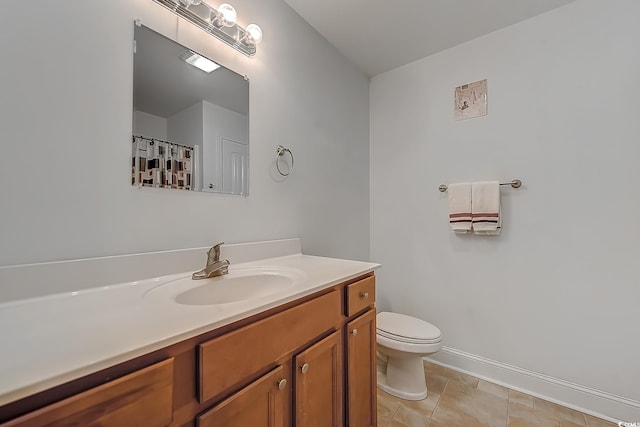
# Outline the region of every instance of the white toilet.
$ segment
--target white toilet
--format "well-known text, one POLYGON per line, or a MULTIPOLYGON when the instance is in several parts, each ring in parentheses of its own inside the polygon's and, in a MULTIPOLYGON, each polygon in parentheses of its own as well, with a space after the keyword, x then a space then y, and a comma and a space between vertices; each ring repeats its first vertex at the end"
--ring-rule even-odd
POLYGON ((427 390, 422 357, 439 351, 442 346, 442 336, 440 330, 428 322, 409 316, 397 313, 387 312, 377 313, 376 319, 378 352, 378 387, 387 393, 406 400, 421 400, 427 397, 427 390))

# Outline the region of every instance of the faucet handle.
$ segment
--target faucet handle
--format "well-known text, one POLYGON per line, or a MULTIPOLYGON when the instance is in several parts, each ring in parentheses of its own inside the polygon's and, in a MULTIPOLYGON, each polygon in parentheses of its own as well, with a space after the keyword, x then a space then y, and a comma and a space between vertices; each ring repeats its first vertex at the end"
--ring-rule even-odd
POLYGON ((219 261, 220 257, 220 248, 224 243, 225 242, 220 242, 212 247, 209 251, 208 253, 210 262, 214 262, 219 261))

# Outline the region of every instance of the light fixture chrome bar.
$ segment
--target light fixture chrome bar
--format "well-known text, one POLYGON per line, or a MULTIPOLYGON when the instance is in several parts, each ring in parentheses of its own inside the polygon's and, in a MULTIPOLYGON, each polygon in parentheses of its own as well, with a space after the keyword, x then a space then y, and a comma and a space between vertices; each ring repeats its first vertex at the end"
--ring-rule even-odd
POLYGON ((213 25, 209 19, 201 16, 202 12, 208 13, 217 12, 213 8, 204 2, 198 5, 193 5, 186 7, 178 0, 153 0, 170 10, 177 15, 190 22, 221 41, 249 57, 255 55, 256 51, 256 45, 242 42, 246 35, 246 30, 236 24, 228 28, 225 27, 219 28, 213 25))

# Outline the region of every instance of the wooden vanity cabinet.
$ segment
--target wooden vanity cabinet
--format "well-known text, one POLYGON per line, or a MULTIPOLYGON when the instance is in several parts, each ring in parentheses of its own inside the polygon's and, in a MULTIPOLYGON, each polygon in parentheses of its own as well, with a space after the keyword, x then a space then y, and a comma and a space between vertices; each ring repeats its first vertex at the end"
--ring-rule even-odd
POLYGON ((0 408, 0 427, 23 427, 89 425, 121 427, 133 426, 158 427, 291 427, 363 427, 376 426, 375 276, 370 273, 302 298, 120 364, 0 408))

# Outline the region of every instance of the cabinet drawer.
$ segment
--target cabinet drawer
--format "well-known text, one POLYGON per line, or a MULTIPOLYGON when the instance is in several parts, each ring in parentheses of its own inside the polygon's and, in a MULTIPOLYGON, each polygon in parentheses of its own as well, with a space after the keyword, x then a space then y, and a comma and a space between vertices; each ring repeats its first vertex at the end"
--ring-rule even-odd
POLYGON ((94 425, 119 427, 136 426, 160 427, 168 425, 172 421, 173 379, 174 366, 171 358, 66 399, 30 413, 7 423, 5 427, 66 426, 75 425, 79 426, 94 425))
POLYGON ((347 286, 346 293, 347 296, 346 311, 347 316, 351 316, 374 304, 375 300, 375 276, 371 276, 347 286))
POLYGON ((308 342, 339 325, 341 321, 341 305, 339 292, 335 290, 324 295, 199 345, 199 401, 203 402, 218 396, 226 390, 246 382, 259 372, 271 366, 275 366, 274 362, 308 342))

